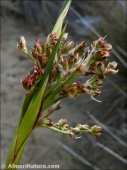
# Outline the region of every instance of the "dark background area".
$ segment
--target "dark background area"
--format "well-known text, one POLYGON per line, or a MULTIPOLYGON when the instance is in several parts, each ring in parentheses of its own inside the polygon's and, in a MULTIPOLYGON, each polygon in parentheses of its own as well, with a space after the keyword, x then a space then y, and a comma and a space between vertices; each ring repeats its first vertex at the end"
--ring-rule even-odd
MULTIPOLYGON (((112 55, 110 61, 114 60, 118 62, 119 73, 115 76, 106 78, 103 85, 102 92, 98 99, 102 101, 101 103, 94 102, 86 96, 81 96, 72 100, 68 99, 63 101, 62 108, 59 112, 55 113, 52 119, 57 120, 60 118, 67 118, 72 126, 74 126, 78 123, 88 124, 92 125, 97 124, 103 126, 103 132, 102 136, 97 138, 85 135, 81 138, 76 140, 68 136, 61 135, 46 129, 39 129, 33 132, 29 140, 24 154, 21 160, 20 164, 59 164, 61 169, 73 169, 96 170, 97 168, 101 170, 125 170, 127 167, 127 146, 126 142, 127 136, 126 111, 127 69, 127 51, 126 46, 127 42, 126 17, 126 8, 127 2, 123 0, 89 0, 73 0, 72 4, 66 19, 68 23, 67 30, 69 33, 69 38, 75 41, 75 44, 85 39, 89 44, 94 40, 98 39, 98 37, 107 35, 106 40, 113 45, 112 55)), ((1 164, 5 160, 7 151, 9 146, 16 123, 19 118, 21 105, 23 100, 24 92, 20 83, 20 78, 27 74, 32 66, 32 63, 19 52, 16 47, 17 41, 20 36, 24 36, 26 38, 28 46, 31 47, 36 39, 40 39, 41 41, 45 42, 47 34, 51 31, 55 22, 63 2, 62 0, 1 0, 1 140, 1 159, 2 157, 1 164)))

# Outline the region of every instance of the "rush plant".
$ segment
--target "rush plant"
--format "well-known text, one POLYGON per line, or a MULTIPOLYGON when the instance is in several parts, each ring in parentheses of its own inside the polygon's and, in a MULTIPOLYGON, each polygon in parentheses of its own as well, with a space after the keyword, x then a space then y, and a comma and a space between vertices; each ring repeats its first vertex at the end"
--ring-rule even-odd
POLYGON ((39 128, 47 128, 57 132, 65 134, 75 138, 79 136, 82 133, 86 133, 90 134, 94 136, 100 136, 102 128, 97 125, 91 127, 88 125, 78 123, 75 127, 70 127, 67 120, 62 118, 55 123, 50 117, 54 112, 61 108, 61 102, 63 98, 73 98, 78 96, 81 94, 86 94, 92 99, 98 101, 96 98, 100 93, 100 91, 104 78, 109 74, 114 74, 118 72, 115 69, 118 63, 114 62, 106 63, 110 55, 112 47, 111 45, 105 42, 104 38, 101 38, 91 43, 91 46, 88 47, 86 41, 82 41, 81 43, 76 45, 73 41, 68 40, 68 35, 65 31, 67 27, 62 28, 65 17, 71 4, 71 0, 65 0, 59 16, 55 25, 51 33, 47 36, 47 40, 44 44, 38 40, 36 41, 32 51, 28 50, 25 38, 21 37, 18 43, 18 49, 22 51, 27 57, 33 61, 33 67, 27 76, 24 77, 21 82, 23 87, 25 90, 25 95, 18 124, 8 153, 6 163, 6 169, 13 169, 8 165, 18 165, 19 162, 26 145, 27 140, 30 135, 34 129, 39 128), (87 82, 81 82, 74 80, 79 76, 85 77, 88 76, 87 82))

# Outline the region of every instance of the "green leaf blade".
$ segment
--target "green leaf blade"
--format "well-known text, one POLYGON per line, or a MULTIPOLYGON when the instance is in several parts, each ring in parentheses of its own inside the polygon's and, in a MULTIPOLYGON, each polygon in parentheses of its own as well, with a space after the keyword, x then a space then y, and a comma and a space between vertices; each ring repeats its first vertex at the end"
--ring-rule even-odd
POLYGON ((43 98, 47 85, 51 68, 56 55, 58 51, 61 44, 64 33, 64 30, 63 30, 57 43, 54 48, 52 53, 50 57, 46 67, 44 76, 43 77, 39 83, 37 89, 34 94, 28 107, 20 125, 18 133, 17 142, 17 151, 22 144, 26 137, 28 136, 32 129, 36 121, 38 115, 41 110, 42 106, 42 102, 43 98))
POLYGON ((54 32, 55 33, 57 37, 59 37, 61 33, 63 23, 69 9, 71 2, 71 0, 65 0, 63 5, 59 16, 54 27, 52 32, 54 32))
MULTIPOLYGON (((52 33, 53 31, 56 35, 58 39, 61 34, 63 23, 68 11, 71 4, 71 1, 73 0, 65 0, 62 7, 59 15, 56 22, 54 27, 52 31, 52 33)), ((47 41, 48 43, 49 40, 49 36, 48 34, 47 41)))

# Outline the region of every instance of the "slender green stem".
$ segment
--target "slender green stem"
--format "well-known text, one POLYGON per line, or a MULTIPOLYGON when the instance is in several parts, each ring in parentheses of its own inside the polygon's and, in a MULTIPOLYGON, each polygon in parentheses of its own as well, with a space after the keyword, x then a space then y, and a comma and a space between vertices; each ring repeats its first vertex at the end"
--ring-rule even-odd
POLYGON ((62 133, 68 135, 70 134, 70 131, 65 131, 52 126, 48 126, 43 124, 39 125, 38 124, 35 128, 43 127, 46 128, 53 130, 57 132, 62 133))
MULTIPOLYGON (((34 127, 37 128, 41 127, 50 129, 54 131, 68 135, 72 135, 71 130, 70 129, 66 130, 62 130, 62 129, 56 127, 43 124, 38 124, 34 127)), ((80 133, 91 133, 91 129, 83 129, 85 130, 80 130, 80 133)))

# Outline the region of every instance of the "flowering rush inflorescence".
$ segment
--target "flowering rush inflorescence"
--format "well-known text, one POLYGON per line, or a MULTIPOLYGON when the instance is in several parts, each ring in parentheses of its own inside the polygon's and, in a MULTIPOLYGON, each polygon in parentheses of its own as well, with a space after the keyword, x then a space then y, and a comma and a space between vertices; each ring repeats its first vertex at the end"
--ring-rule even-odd
MULTIPOLYGON (((101 133, 101 127, 96 125, 90 128, 88 125, 82 125, 78 124, 73 128, 69 127, 66 119, 60 119, 57 123, 53 123, 53 121, 48 118, 50 114, 57 110, 61 108, 60 103, 61 99, 67 97, 73 98, 82 94, 87 94, 93 99, 99 101, 94 98, 101 93, 101 88, 104 78, 109 74, 116 74, 118 70, 115 70, 117 63, 113 61, 106 64, 106 61, 109 57, 111 53, 112 48, 111 44, 106 43, 105 39, 101 38, 93 42, 90 47, 88 47, 86 41, 82 41, 79 45, 75 45, 73 41, 68 41, 68 35, 69 34, 65 33, 60 46, 58 52, 55 57, 52 67, 50 71, 49 80, 47 86, 47 90, 45 93, 45 99, 52 103, 51 101, 55 99, 59 99, 49 110, 47 116, 41 117, 35 126, 40 126, 47 127, 56 131, 74 136, 76 136, 80 133, 85 132, 91 133, 92 135, 99 136, 101 133), (78 76, 88 76, 88 80, 84 83, 79 82, 73 80, 78 76), (49 97, 51 93, 53 96, 49 97), (72 80, 68 82, 71 78, 72 80)), ((33 68, 27 76, 22 79, 22 85, 26 91, 26 95, 31 95, 36 89, 40 80, 41 80, 45 73, 45 69, 54 47, 56 44, 58 39, 55 33, 51 32, 49 35, 49 41, 43 44, 37 39, 34 46, 32 52, 28 52, 26 45, 25 37, 21 37, 20 41, 18 45, 18 48, 27 55, 32 57, 34 60, 34 64, 33 68)))

